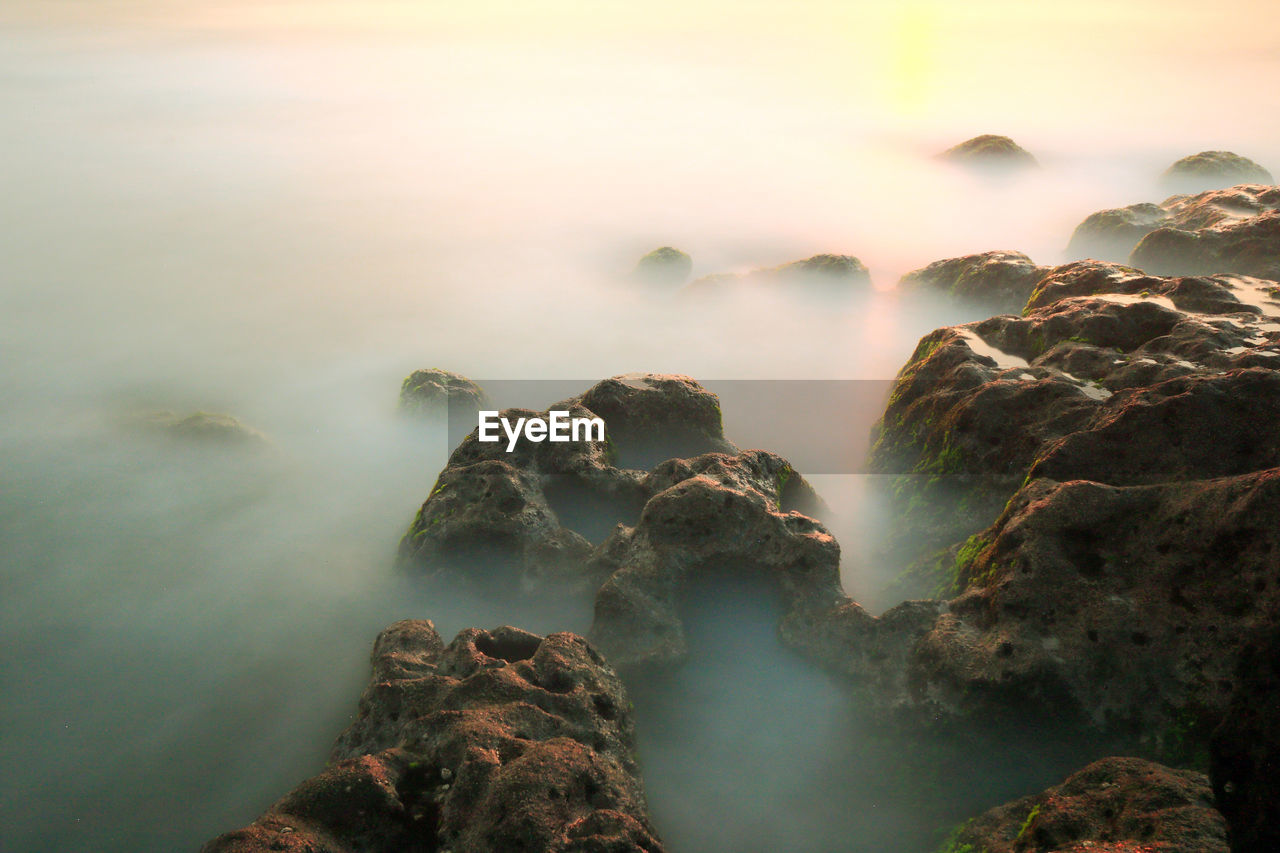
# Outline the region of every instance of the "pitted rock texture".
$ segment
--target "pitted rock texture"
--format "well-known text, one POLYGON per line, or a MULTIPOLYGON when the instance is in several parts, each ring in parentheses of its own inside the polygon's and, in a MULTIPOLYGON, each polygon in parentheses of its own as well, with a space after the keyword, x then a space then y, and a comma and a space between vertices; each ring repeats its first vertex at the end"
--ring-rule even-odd
POLYGON ((783 288, 789 292, 796 291, 812 292, 817 295, 862 293, 870 289, 871 281, 868 269, 858 258, 849 255, 831 254, 819 254, 809 258, 769 268, 763 268, 744 273, 720 273, 704 276, 693 281, 684 290, 685 295, 701 297, 745 287, 783 288))
POLYGON ((1170 192, 1185 193, 1194 193, 1225 188, 1241 184, 1274 184, 1274 179, 1270 172, 1252 160, 1229 151, 1205 151, 1179 159, 1162 174, 1161 182, 1170 192))
POLYGON ((994 169, 1022 169, 1039 165, 1035 157, 1007 136, 984 134, 962 142, 937 155, 939 159, 967 167, 985 170, 994 169))
POLYGON ((932 292, 988 306, 999 312, 1020 312, 1040 279, 1048 272, 1048 268, 1036 265, 1026 254, 1014 251, 992 251, 983 253, 937 261, 903 276, 898 283, 898 290, 903 293, 932 292))
POLYGON ((454 411, 472 417, 479 410, 490 405, 487 396, 478 383, 459 374, 437 368, 430 368, 415 371, 403 381, 400 393, 399 404, 401 411, 412 414, 454 411))
POLYGON ((1210 739, 1210 773, 1217 803, 1229 822, 1232 850, 1236 853, 1258 853, 1280 850, 1280 728, 1276 725, 1280 717, 1280 620, 1274 612, 1266 626, 1248 637, 1235 669, 1238 685, 1224 718, 1210 739))
MULTIPOLYGON (((773 580, 786 620, 799 620, 803 614, 847 602, 839 583, 839 548, 815 517, 822 503, 807 482, 781 456, 757 450, 739 452, 723 436, 716 398, 687 377, 649 376, 606 379, 578 397, 552 407, 569 409, 574 416, 600 416, 607 426, 606 442, 532 443, 522 440, 510 454, 503 444, 481 443, 473 433, 458 447, 401 544, 401 561, 412 570, 461 574, 489 583, 553 592, 565 586, 596 593, 592 638, 617 665, 674 663, 688 653, 677 608, 680 592, 691 579, 718 572, 773 580), (615 467, 615 459, 665 460, 648 470, 615 467), (596 544, 569 525, 597 533, 596 544)), ((538 413, 508 410, 508 418, 538 413)))
POLYGON ((997 807, 966 823, 943 849, 945 853, 980 851, 991 853, 1215 853, 1228 853, 1225 821, 1215 809, 1207 780, 1201 773, 1173 769, 1135 758, 1113 757, 1094 762, 1048 790, 997 807))
POLYGON ((863 614, 830 614, 813 625, 831 639, 831 661, 865 659, 861 644, 907 646, 902 680, 876 674, 873 665, 850 673, 870 680, 881 704, 931 719, 990 719, 993 714, 1038 714, 1112 732, 1157 755, 1182 755, 1201 748, 1242 682, 1237 667, 1246 634, 1273 621, 1280 570, 1280 354, 1280 304, 1265 281, 1234 276, 1158 278, 1124 266, 1088 262, 1057 268, 1039 282, 1023 316, 1002 316, 929 334, 899 376, 872 450, 875 470, 901 477, 902 516, 919 558, 952 544, 932 565, 953 598, 916 611, 897 633, 863 614), (944 488, 964 496, 960 503, 930 502, 944 488))
POLYGON ((467 629, 446 648, 430 622, 404 621, 386 628, 374 644, 372 680, 361 699, 357 719, 337 741, 328 770, 299 786, 248 827, 218 837, 204 847, 205 853, 255 853, 272 850, 348 853, 551 851, 558 853, 658 853, 662 850, 648 819, 643 790, 633 756, 633 726, 622 682, 584 639, 570 634, 534 635, 513 628, 467 629))
POLYGON ((1257 184, 1246 184, 1192 195, 1175 195, 1157 205, 1146 203, 1093 213, 1076 228, 1067 250, 1070 257, 1126 261, 1154 275, 1197 275, 1232 273, 1276 280, 1280 275, 1276 254, 1280 243, 1280 220, 1276 211, 1280 209, 1280 187, 1257 184))

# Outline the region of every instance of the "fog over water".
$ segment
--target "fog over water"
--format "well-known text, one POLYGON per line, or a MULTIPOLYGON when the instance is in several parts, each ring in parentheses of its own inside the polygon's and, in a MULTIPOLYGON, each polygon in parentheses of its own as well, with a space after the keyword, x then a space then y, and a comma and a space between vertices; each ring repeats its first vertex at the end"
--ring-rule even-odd
MULTIPOLYGON (((441 434, 396 416, 398 384, 414 368, 437 366, 490 379, 595 379, 630 371, 685 373, 704 380, 890 380, 926 331, 982 313, 899 299, 891 288, 902 273, 946 256, 1018 248, 1040 263, 1057 262, 1075 224, 1096 209, 1162 198, 1155 179, 1178 156, 1226 148, 1280 170, 1280 138, 1267 97, 1280 85, 1280 32, 1270 3, 940 3, 643 4, 482 3, 447 9, 403 2, 9 2, 0 9, 0 259, 0 714, 0 846, 4 851, 193 849, 213 834, 243 824, 320 766, 363 689, 372 637, 396 618, 433 618, 445 636, 471 625, 586 631, 589 604, 476 594, 398 576, 393 551, 449 451, 441 434), (771 266, 823 252, 855 254, 870 268, 876 291, 842 302, 755 291, 706 302, 634 285, 626 276, 640 254, 666 243, 692 253, 695 275, 771 266), (931 154, 982 132, 1009 134, 1038 157, 1043 169, 995 183, 943 167, 931 154), (155 410, 228 412, 270 437, 266 450, 181 444, 138 422, 155 410)), ((1055 779, 1055 759, 1012 751, 980 791, 958 775, 929 781, 956 798, 922 817, 907 795, 923 786, 899 751, 869 735, 844 687, 780 648, 760 596, 702 606, 688 603, 694 660, 671 678, 635 686, 642 763, 657 825, 672 850, 924 850, 935 826, 1055 779)), ((808 469, 834 511, 848 592, 880 612, 887 578, 869 559, 886 526, 865 477, 808 469)), ((879 411, 867 406, 828 426, 862 440, 879 411)), ((726 404, 726 434, 752 434, 748 416, 726 404)), ((768 450, 800 453, 801 430, 768 450)))

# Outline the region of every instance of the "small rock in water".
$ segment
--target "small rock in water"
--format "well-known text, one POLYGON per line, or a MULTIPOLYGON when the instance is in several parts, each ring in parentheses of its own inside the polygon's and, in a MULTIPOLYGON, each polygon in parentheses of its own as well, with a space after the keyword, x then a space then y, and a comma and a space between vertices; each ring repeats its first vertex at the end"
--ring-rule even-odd
POLYGON ((692 270, 692 259, 687 253, 670 246, 663 246, 652 251, 642 257, 637 263, 634 273, 636 277, 648 283, 672 286, 682 286, 688 279, 692 270))
POLYGON ((1205 151, 1179 159, 1162 174, 1161 183, 1169 191, 1179 193, 1194 193, 1225 188, 1241 184, 1274 184, 1274 179, 1270 172, 1252 160, 1229 151, 1205 151))

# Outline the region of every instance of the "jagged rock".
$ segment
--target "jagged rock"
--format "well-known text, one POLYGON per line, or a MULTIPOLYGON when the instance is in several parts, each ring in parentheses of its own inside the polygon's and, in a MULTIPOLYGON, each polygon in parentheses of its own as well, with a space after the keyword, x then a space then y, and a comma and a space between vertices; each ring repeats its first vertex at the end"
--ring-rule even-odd
POLYGON ((1194 193, 1225 188, 1241 184, 1273 184, 1274 180, 1270 172, 1250 159, 1225 151, 1205 151, 1179 159, 1162 174, 1161 182, 1169 191, 1179 193, 1194 193))
POLYGON ((1273 613, 1266 627, 1249 637, 1236 666, 1236 688, 1223 720, 1213 733, 1210 742, 1210 773, 1217 802, 1229 824, 1233 852, 1238 853, 1263 853, 1280 849, 1280 729, 1276 726, 1280 717, 1280 622, 1273 613))
POLYGON ((939 159, 967 167, 983 169, 1017 169, 1039 166, 1038 162, 1034 156, 1006 136, 986 134, 975 137, 950 148, 938 155, 939 159))
MULTIPOLYGON (((614 569, 599 555, 614 548, 612 534, 617 524, 636 525, 651 500, 685 479, 712 479, 726 495, 749 481, 756 491, 769 495, 774 507, 816 513, 821 503, 806 482, 781 458, 757 450, 741 454, 724 438, 717 398, 687 377, 646 375, 608 378, 577 397, 550 407, 568 410, 573 417, 601 417, 606 426, 605 442, 533 443, 521 438, 510 453, 504 443, 481 443, 474 431, 455 450, 400 546, 401 563, 418 571, 454 570, 473 575, 483 572, 531 587, 548 580, 594 591, 614 569), (663 463, 647 473, 643 469, 678 456, 688 461, 663 463)), ((512 418, 539 413, 509 409, 504 415, 512 418)))
POLYGON ((851 294, 869 289, 871 282, 868 268, 857 258, 849 255, 821 254, 806 259, 792 262, 775 267, 758 269, 745 273, 723 273, 704 276, 690 283, 684 291, 688 296, 708 295, 724 289, 745 286, 786 287, 818 294, 851 294))
POLYGON ((554 851, 558 853, 660 853, 662 848, 648 819, 643 789, 634 757, 634 728, 623 684, 594 649, 578 636, 562 633, 541 637, 508 627, 487 631, 468 628, 446 648, 430 622, 406 621, 389 626, 376 640, 373 655, 373 677, 360 702, 358 718, 339 738, 326 771, 299 786, 248 827, 218 837, 203 847, 204 853, 256 853, 275 849, 335 853, 400 853, 404 851, 554 851))
POLYGON ((1149 273, 1161 275, 1191 275, 1231 273, 1274 279, 1280 267, 1275 259, 1280 232, 1280 222, 1275 211, 1280 210, 1280 188, 1260 185, 1243 185, 1191 195, 1176 195, 1157 205, 1141 204, 1091 214, 1076 230, 1067 251, 1074 258, 1090 256, 1105 260, 1127 260, 1149 273))
POLYGON ((486 394, 477 383, 459 374, 436 368, 416 370, 402 382, 399 401, 400 410, 412 414, 451 413, 474 420, 477 411, 490 405, 486 394))
POLYGON ((1112 757, 1096 761, 1049 790, 999 806, 962 825, 940 853, 974 851, 993 853, 1135 853, 1146 851, 1165 853, 1228 853, 1224 818, 1215 810, 1207 779, 1200 773, 1174 769, 1135 758, 1112 757))
POLYGON ((903 293, 913 293, 927 291, 945 294, 954 298, 982 304, 1001 312, 1020 312, 1040 279, 1048 272, 1048 268, 1035 265, 1027 255, 1014 251, 991 251, 983 253, 937 261, 903 276, 898 283, 898 290, 903 293))
POLYGON ((635 276, 643 281, 658 285, 681 286, 687 281, 692 270, 692 258, 686 253, 671 246, 664 246, 650 252, 639 259, 635 268, 635 276))
POLYGON ((820 610, 845 599, 839 580, 839 546, 819 522, 801 513, 782 509, 789 481, 795 476, 784 459, 761 451, 749 451, 733 457, 717 454, 666 462, 650 473, 646 484, 653 493, 634 528, 621 526, 601 547, 594 562, 610 573, 597 595, 591 637, 618 666, 675 662, 687 655, 684 629, 677 612, 679 593, 695 573, 730 572, 734 583, 747 576, 762 576, 771 580, 784 604, 784 620, 796 619, 807 610, 820 610))

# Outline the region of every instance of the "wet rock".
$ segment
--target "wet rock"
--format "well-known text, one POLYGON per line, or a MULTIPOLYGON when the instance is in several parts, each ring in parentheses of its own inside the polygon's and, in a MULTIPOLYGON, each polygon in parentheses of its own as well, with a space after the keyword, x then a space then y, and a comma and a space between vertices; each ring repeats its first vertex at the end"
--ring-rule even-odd
POLYGON ((1235 691, 1223 720, 1213 733, 1210 743, 1210 774, 1217 803, 1228 821, 1233 851, 1237 853, 1261 853, 1280 849, 1280 729, 1276 726, 1280 717, 1280 620, 1273 613, 1266 627, 1250 637, 1237 663, 1235 691))
POLYGON ((1107 261, 1126 261, 1133 249, 1143 237, 1160 227, 1169 224, 1172 220, 1170 213, 1161 206, 1151 203, 1141 203, 1122 208, 1099 211, 1087 217, 1075 230, 1066 250, 1068 256, 1077 259, 1092 258, 1107 261))
POLYGON ((487 395, 477 383, 459 374, 436 368, 416 370, 402 382, 399 401, 401 411, 412 414, 452 413, 464 418, 474 419, 477 412, 490 405, 487 395))
POLYGON ((373 654, 374 675, 360 702, 357 719, 337 741, 328 769, 285 796, 249 827, 217 837, 203 848, 206 853, 254 853, 271 850, 354 851, 496 851, 662 851, 649 820, 634 754, 634 730, 625 690, 615 674, 583 639, 571 634, 533 635, 513 628, 467 629, 445 648, 430 622, 407 621, 393 624, 378 637, 373 654))
POLYGON ((767 578, 784 605, 784 621, 797 619, 808 610, 821 610, 845 599, 839 580, 839 548, 832 536, 814 518, 782 508, 788 480, 795 476, 784 459, 761 451, 749 451, 734 457, 718 454, 666 462, 651 473, 645 484, 652 493, 635 527, 620 526, 601 547, 594 563, 610 571, 596 598, 591 638, 618 666, 676 663, 688 653, 683 626, 677 611, 680 592, 696 575, 727 572, 734 583, 753 576, 767 578))
POLYGON ((1205 438, 1217 429, 1225 442, 1238 429, 1242 442, 1272 415, 1274 377, 1249 373, 1227 378, 1229 371, 1253 369, 1269 375, 1280 363, 1280 297, 1272 296, 1270 283, 1245 277, 1159 278, 1122 265, 1082 261, 1053 269, 1040 280, 1023 316, 1003 316, 928 333, 900 374, 875 435, 870 465, 877 474, 899 475, 895 497, 904 546, 889 559, 904 568, 925 557, 947 564, 937 553, 985 527, 1040 459, 1058 480, 1086 475, 1114 485, 1240 473, 1273 464, 1269 442, 1247 439, 1256 452, 1244 462, 1205 438), (1134 428, 1145 412, 1160 412, 1160 423, 1134 428), (1249 402, 1227 402, 1224 397, 1249 388, 1249 402), (960 494, 964 501, 933 500, 945 492, 960 494), (1178 378, 1197 378, 1193 383, 1160 385, 1178 378))
POLYGON ((1228 151, 1205 151, 1179 159, 1162 174, 1161 182, 1169 191, 1179 193, 1194 193, 1225 188, 1241 184, 1273 184, 1274 180, 1270 172, 1250 159, 1228 151))
POLYGON ((898 283, 898 291, 904 293, 932 292, 987 306, 998 312, 1020 312, 1040 279, 1049 269, 1035 265, 1028 256, 1016 251, 992 251, 984 253, 937 261, 903 276, 898 283))
POLYGON ((706 296, 743 287, 785 287, 790 291, 808 292, 817 295, 847 295, 864 291, 870 287, 871 282, 868 268, 857 258, 849 255, 821 254, 775 267, 758 269, 745 273, 723 273, 704 276, 690 283, 683 292, 691 296, 706 296))
POLYGON ((636 262, 635 276, 642 281, 674 287, 678 287, 689 280, 689 275, 693 270, 693 259, 683 252, 670 246, 662 246, 646 255, 636 262))
MULTIPOLYGON (((547 581, 595 591, 609 572, 595 545, 610 539, 617 524, 634 526, 653 497, 683 480, 710 477, 727 490, 741 488, 749 481, 755 490, 769 494, 774 506, 816 513, 821 503, 803 478, 779 457, 761 452, 740 453, 724 438, 718 399, 689 378, 677 376, 637 375, 606 379, 575 398, 550 407, 569 411, 572 417, 601 417, 607 428, 604 442, 532 443, 522 437, 510 453, 505 442, 481 443, 474 431, 457 447, 399 547, 402 564, 416 571, 487 575, 492 582, 517 581, 529 589, 547 581), (657 464, 677 457, 687 462, 657 464)), ((507 410, 507 418, 535 416, 538 412, 507 410)))
POLYGON ((950 148, 938 155, 939 159, 966 167, 990 170, 1022 169, 1039 165, 1035 157, 1008 137, 1004 136, 987 134, 975 137, 950 148))
POLYGON ((1241 185, 1192 195, 1176 195, 1159 204, 1141 204, 1095 213, 1078 226, 1067 251, 1074 258, 1093 257, 1105 260, 1124 260, 1154 275, 1192 275, 1230 273, 1275 279, 1277 270, 1276 254, 1280 204, 1280 188, 1260 185, 1241 185))
POLYGON ((1200 773, 1170 768, 1136 758, 1113 757, 1096 761, 1049 790, 999 806, 962 825, 942 850, 946 853, 981 850, 990 853, 1085 853, 1138 853, 1144 851, 1174 853, 1227 853, 1226 829, 1222 815, 1215 810, 1207 779, 1200 773))

